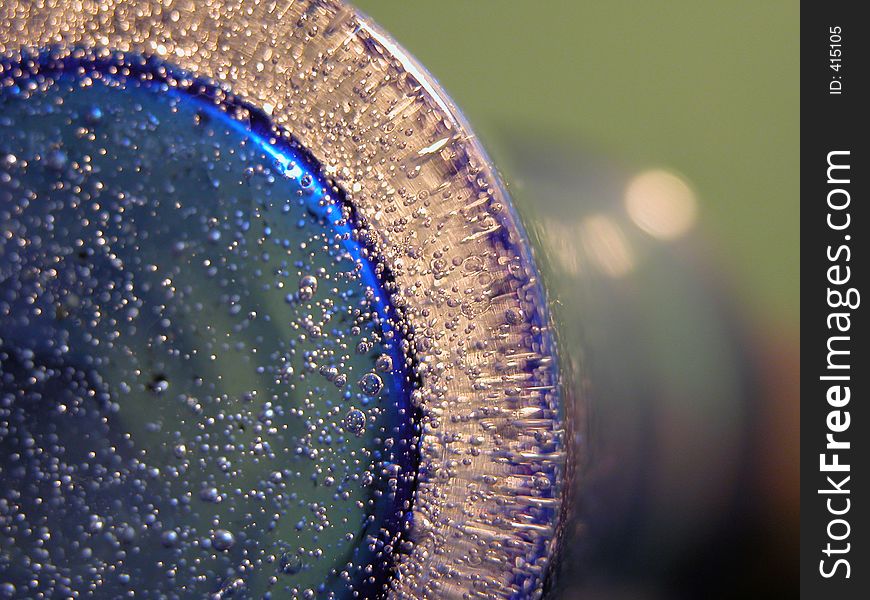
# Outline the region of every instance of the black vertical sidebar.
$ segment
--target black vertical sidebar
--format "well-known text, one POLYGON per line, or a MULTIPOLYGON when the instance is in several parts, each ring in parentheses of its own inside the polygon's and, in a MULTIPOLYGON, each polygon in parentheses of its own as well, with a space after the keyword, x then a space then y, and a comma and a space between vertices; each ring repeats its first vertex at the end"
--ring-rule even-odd
POLYGON ((870 231, 868 150, 870 133, 868 85, 870 66, 867 52, 870 23, 859 17, 860 3, 814 1, 801 3, 801 330, 801 592, 805 597, 844 600, 870 597, 870 411, 867 406, 870 375, 870 360, 866 312, 870 307, 870 290, 866 285, 870 268, 866 250, 870 231))

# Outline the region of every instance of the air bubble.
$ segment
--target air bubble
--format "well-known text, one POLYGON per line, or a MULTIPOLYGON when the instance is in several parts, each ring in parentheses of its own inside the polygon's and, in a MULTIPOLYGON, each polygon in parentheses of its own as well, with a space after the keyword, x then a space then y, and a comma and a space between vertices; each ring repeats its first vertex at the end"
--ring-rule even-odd
POLYGON ((235 536, 230 531, 223 529, 217 529, 213 534, 211 540, 214 548, 219 551, 225 551, 230 549, 235 543, 235 536))
POLYGON ((364 394, 371 396, 377 396, 383 388, 383 381, 380 376, 374 373, 367 373, 362 377, 358 383, 360 388, 364 394))
POLYGON ((386 354, 379 356, 375 364, 376 370, 382 373, 389 373, 393 368, 393 364, 392 357, 386 354))
POLYGON ((169 530, 164 532, 161 536, 161 542, 164 547, 170 548, 174 546, 178 541, 178 536, 177 532, 173 530, 169 530))
POLYGON ((316 291, 317 291, 318 281, 316 277, 309 275, 300 278, 298 295, 301 300, 310 300, 316 291))
POLYGON ((346 429, 357 436, 361 435, 365 428, 366 420, 365 414, 361 410, 353 408, 347 413, 344 419, 344 425, 346 429))
POLYGON ((295 554, 289 551, 287 551, 282 554, 279 567, 281 572, 287 575, 294 575, 298 573, 302 570, 303 564, 301 558, 295 554))

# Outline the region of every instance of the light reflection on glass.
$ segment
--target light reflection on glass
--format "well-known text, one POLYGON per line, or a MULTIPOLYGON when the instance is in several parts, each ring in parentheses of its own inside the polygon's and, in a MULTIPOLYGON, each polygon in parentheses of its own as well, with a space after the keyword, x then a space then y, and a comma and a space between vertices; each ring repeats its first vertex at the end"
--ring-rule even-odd
POLYGON ((690 231, 696 222, 698 209, 695 195, 687 183, 681 178, 667 170, 655 169, 641 172, 630 180, 626 188, 624 201, 627 214, 638 227, 655 238, 663 240, 673 240, 683 236, 690 231))

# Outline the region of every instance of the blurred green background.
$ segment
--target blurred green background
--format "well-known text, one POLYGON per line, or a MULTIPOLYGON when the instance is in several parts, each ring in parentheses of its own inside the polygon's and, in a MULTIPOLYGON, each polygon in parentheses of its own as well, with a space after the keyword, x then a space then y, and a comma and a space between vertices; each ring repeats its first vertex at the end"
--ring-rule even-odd
MULTIPOLYGON (((579 526, 566 545, 562 598, 642 599, 715 597, 790 597, 796 592, 799 507, 799 139, 799 4, 795 2, 593 1, 532 3, 509 0, 410 2, 359 0, 356 4, 420 60, 458 104, 502 173, 537 245, 559 332, 567 350, 560 358, 589 384, 578 387, 577 397, 588 403, 591 445, 582 481, 577 487, 579 526), (632 177, 642 173, 674 173, 691 187, 697 220, 683 238, 649 235, 629 204, 632 177)), ((651 214, 667 226, 672 216, 651 203, 651 214)))
POLYGON ((659 167, 680 173, 694 187, 700 206, 700 224, 717 261, 724 269, 750 319, 774 330, 797 332, 799 311, 799 3, 786 1, 705 3, 683 0, 660 2, 525 2, 498 0, 411 2, 360 0, 355 3, 396 38, 431 71, 463 111, 511 185, 507 145, 516 131, 535 131, 540 139, 574 140, 588 152, 640 168, 659 167))

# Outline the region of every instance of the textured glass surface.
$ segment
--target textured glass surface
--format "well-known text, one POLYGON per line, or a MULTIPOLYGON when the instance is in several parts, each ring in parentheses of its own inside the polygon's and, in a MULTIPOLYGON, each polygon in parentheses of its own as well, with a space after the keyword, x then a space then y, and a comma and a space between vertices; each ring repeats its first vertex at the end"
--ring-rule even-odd
POLYGON ((340 592, 368 566, 382 576, 384 565, 372 565, 368 546, 409 499, 409 478, 394 475, 415 469, 407 380, 398 339, 388 324, 383 292, 352 226, 351 211, 312 170, 311 162, 287 144, 272 144, 238 119, 247 110, 205 86, 169 90, 159 63, 118 57, 95 66, 71 61, 22 71, 0 97, 0 198, 4 235, 0 309, 3 422, 0 482, 6 501, 0 516, 10 542, 5 578, 23 589, 35 563, 56 565, 38 578, 40 592, 68 595, 97 589, 102 596, 120 596, 131 581, 140 595, 201 595, 242 580, 248 593, 325 588, 340 592))
POLYGON ((538 597, 544 592, 563 528, 572 441, 570 403, 561 380, 548 307, 524 232, 489 161, 457 111, 423 69, 378 28, 340 2, 205 2, 107 2, 83 11, 76 3, 4 3, 0 9, 0 49, 3 53, 0 129, 0 210, 3 216, 0 301, 3 401, 0 416, 3 490, 0 494, 1 582, 12 595, 63 596, 370 598, 538 597))

